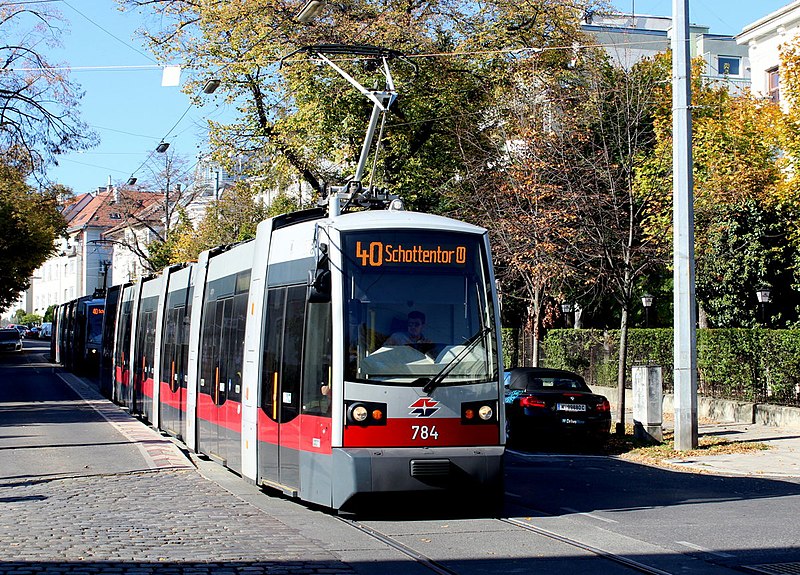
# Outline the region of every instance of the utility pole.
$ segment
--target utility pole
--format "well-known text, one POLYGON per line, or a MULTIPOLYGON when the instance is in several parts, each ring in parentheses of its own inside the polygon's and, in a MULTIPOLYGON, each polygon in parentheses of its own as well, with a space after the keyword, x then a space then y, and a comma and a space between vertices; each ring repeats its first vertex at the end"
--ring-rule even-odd
POLYGON ((697 397, 694 236, 692 153, 691 94, 690 88, 691 72, 688 54, 689 45, 688 0, 673 0, 672 56, 673 60, 673 185, 674 314, 674 341, 675 449, 683 451, 696 448, 698 444, 697 397))

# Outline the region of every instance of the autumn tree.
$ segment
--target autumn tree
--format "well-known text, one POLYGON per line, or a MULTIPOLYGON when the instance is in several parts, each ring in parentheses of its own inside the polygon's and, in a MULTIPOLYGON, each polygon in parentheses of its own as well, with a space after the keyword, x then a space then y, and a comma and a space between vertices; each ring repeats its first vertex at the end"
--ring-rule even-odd
POLYGON ((636 175, 656 147, 651 92, 662 77, 646 62, 627 70, 613 65, 603 53, 588 50, 558 66, 544 66, 533 57, 520 70, 517 99, 520 112, 514 115, 502 114, 507 120, 501 132, 507 151, 507 162, 496 172, 503 183, 483 186, 479 194, 490 209, 483 218, 489 223, 501 268, 505 265, 525 280, 535 330, 540 321, 543 292, 577 299, 584 308, 591 308, 599 299, 613 297, 620 315, 620 358, 618 374, 620 412, 624 412, 624 397, 628 320, 638 281, 651 269, 662 264, 664 235, 645 234, 645 222, 653 207, 651 194, 636 186, 636 175))
MULTIPOLYGON (((703 76, 704 62, 701 57, 692 64, 693 157, 695 232, 696 289, 701 327, 729 327, 752 326, 756 321, 755 290, 762 283, 778 285, 785 281, 785 268, 791 256, 785 252, 789 230, 781 208, 778 191, 785 176, 781 166, 781 126, 785 121, 779 107, 745 92, 733 92, 727 82, 708 79, 703 76)), ((639 174, 638 185, 660 198, 648 222, 650 229, 659 234, 671 227, 672 217, 671 203, 672 183, 671 166, 662 160, 672 156, 671 85, 666 82, 654 88, 655 122, 658 144, 650 162, 639 174)), ((654 64, 663 69, 662 76, 668 77, 669 53, 656 57, 654 64)), ((784 295, 789 285, 777 289, 784 295)))
MULTIPOLYGON (((222 162, 231 152, 265 160, 251 166, 262 176, 281 172, 299 177, 318 191, 327 183, 339 184, 354 173, 372 104, 333 71, 299 54, 279 64, 282 57, 303 46, 325 43, 369 44, 396 50, 410 57, 392 62, 392 73, 400 95, 383 130, 383 152, 377 165, 370 162, 365 178, 401 194, 411 207, 428 210, 445 210, 440 191, 462 168, 457 131, 480 132, 497 94, 490 88, 507 82, 505 73, 512 51, 555 45, 570 46, 582 12, 582 1, 544 0, 519 4, 500 0, 481 5, 467 2, 432 2, 416 5, 398 1, 353 0, 327 5, 317 22, 304 26, 294 19, 303 1, 254 0, 249 2, 196 3, 183 0, 120 0, 124 7, 141 9, 154 18, 146 33, 155 52, 165 61, 181 60, 194 77, 185 89, 196 94, 211 74, 219 78, 226 102, 240 110, 237 120, 227 125, 212 123, 212 143, 222 162)), ((365 85, 383 87, 384 78, 371 59, 339 60, 339 64, 365 85)))
POLYGON ((259 182, 251 182, 239 181, 225 188, 224 192, 220 198, 212 201, 208 204, 203 217, 195 229, 184 215, 181 215, 180 225, 171 236, 166 246, 170 254, 170 264, 195 259, 199 253, 216 246, 231 244, 255 238, 258 224, 265 219, 304 207, 299 200, 286 194, 280 194, 268 204, 264 200, 264 188, 259 182))
POLYGON ((41 179, 48 165, 56 162, 58 154, 87 148, 95 142, 95 136, 77 116, 77 106, 81 93, 77 85, 71 82, 62 69, 51 65, 42 54, 41 48, 58 44, 61 22, 60 13, 43 3, 12 2, 0 4, 0 109, 0 144, 5 162, 25 174, 34 173, 41 179))

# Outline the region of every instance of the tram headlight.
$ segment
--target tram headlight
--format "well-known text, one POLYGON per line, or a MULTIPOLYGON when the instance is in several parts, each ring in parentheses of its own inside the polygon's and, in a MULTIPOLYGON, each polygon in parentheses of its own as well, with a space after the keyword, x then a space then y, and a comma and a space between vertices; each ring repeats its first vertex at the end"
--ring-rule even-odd
POLYGON ((387 404, 379 402, 361 401, 349 402, 345 402, 346 424, 352 424, 362 426, 385 426, 387 417, 387 404))
POLYGON ((491 420, 493 416, 493 410, 491 406, 487 405, 484 405, 479 408, 478 413, 479 416, 482 420, 487 421, 491 420))
POLYGON ((367 420, 368 415, 368 411, 365 406, 358 404, 352 406, 350 410, 350 416, 352 420, 358 423, 361 423, 367 420))

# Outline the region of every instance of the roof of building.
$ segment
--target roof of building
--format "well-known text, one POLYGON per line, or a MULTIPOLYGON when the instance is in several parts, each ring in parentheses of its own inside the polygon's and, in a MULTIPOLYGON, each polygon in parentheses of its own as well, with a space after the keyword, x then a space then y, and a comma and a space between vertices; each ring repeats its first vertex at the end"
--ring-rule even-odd
POLYGON ((91 197, 90 201, 71 217, 67 217, 67 231, 76 231, 85 227, 108 228, 116 227, 127 219, 158 203, 161 198, 161 194, 125 189, 114 189, 99 192, 91 197))

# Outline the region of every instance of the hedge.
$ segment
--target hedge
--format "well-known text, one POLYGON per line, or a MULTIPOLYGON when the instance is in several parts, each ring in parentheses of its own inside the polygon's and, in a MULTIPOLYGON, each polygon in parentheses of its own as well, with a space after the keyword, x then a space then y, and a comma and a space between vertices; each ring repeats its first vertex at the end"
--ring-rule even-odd
MULTIPOLYGON (((800 330, 730 329, 697 329, 698 394, 706 396, 727 399, 788 405, 800 405, 800 330)), ((565 369, 581 373, 590 385, 617 387, 617 376, 619 331, 554 329, 549 331, 541 345, 541 366, 565 369)), ((673 329, 630 329, 629 333, 626 378, 629 387, 632 365, 646 364, 663 366, 664 392, 671 392, 673 383, 673 329)), ((511 365, 512 350, 506 342, 516 341, 511 330, 503 330, 506 365, 511 365)))

